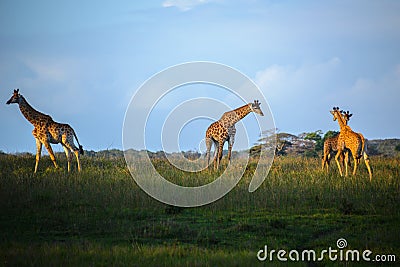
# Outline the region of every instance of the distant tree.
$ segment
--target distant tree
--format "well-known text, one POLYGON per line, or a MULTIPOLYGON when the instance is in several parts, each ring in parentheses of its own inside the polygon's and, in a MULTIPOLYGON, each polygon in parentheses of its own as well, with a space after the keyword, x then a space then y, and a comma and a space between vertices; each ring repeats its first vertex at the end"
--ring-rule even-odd
POLYGON ((318 140, 322 139, 322 131, 320 130, 318 130, 314 132, 305 133, 301 134, 304 136, 304 139, 313 140, 317 141, 318 140))
POLYGON ((400 144, 399 144, 395 146, 395 151, 400 151, 400 144))
POLYGON ((250 157, 255 158, 259 158, 261 152, 262 146, 261 144, 257 144, 259 145, 255 145, 251 147, 249 152, 250 156, 250 157))
POLYGON ((277 129, 272 129, 266 130, 262 132, 259 139, 258 140, 258 144, 262 146, 263 149, 275 149, 278 141, 277 138, 277 134, 279 130, 276 128, 277 129))
POLYGON ((339 131, 335 131, 329 130, 330 131, 326 132, 323 138, 323 142, 324 141, 329 138, 336 136, 340 133, 339 131))
POLYGON ((273 149, 277 150, 278 146, 277 134, 278 130, 277 128, 273 128, 273 129, 266 130, 264 131, 260 134, 260 138, 258 139, 256 145, 255 143, 253 147, 251 147, 249 152, 251 157, 255 157, 256 158, 260 156, 261 150, 269 150, 273 149))
POLYGON ((316 142, 314 150, 317 152, 322 150, 323 148, 323 141, 322 136, 323 132, 320 130, 316 130, 318 131, 308 133, 304 133, 304 139, 307 140, 312 140, 316 142))
POLYGON ((182 151, 183 156, 189 160, 193 161, 198 159, 199 157, 200 159, 201 154, 198 152, 194 150, 190 150, 188 151, 182 151))

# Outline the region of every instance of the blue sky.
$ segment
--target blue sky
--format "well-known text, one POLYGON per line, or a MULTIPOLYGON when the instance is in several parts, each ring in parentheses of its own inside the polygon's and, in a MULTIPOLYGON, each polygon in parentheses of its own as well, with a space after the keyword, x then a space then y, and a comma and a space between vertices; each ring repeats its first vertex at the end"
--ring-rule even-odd
MULTIPOLYGON (((320 129, 324 132, 339 129, 328 112, 333 105, 348 109, 354 114, 349 125, 369 139, 399 137, 400 126, 398 122, 400 87, 400 1, 282 1, 172 0, 150 1, 16 1, 0 1, 0 100, 1 141, 0 150, 11 153, 35 150, 35 143, 31 133, 32 127, 22 116, 16 106, 5 105, 14 88, 20 88, 21 92, 35 108, 52 116, 55 121, 69 123, 76 131, 80 141, 86 149, 122 148, 122 126, 126 109, 132 96, 142 83, 156 73, 172 65, 190 61, 213 61, 228 65, 239 70, 256 82, 268 100, 276 125, 281 131, 297 134, 320 129)), ((199 124, 192 130, 185 128, 182 147, 188 149, 196 148, 206 129, 202 130, 206 125, 199 124)), ((252 132, 250 142, 257 140, 257 133, 252 132)), ((63 151, 59 144, 53 148, 57 151, 63 151)), ((251 118, 246 119, 245 124, 251 124, 251 118)), ((157 150, 157 144, 152 149, 157 150)))

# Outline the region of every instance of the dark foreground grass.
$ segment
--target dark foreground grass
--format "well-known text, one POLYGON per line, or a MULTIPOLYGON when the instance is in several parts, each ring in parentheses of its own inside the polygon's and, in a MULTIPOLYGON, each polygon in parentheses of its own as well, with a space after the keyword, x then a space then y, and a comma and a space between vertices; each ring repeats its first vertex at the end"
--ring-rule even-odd
MULTIPOLYGON (((3 155, 0 159, 0 265, 67 266, 236 266, 272 265, 268 261, 261 263, 257 260, 256 253, 267 244, 270 249, 300 250, 312 249, 319 251, 331 247, 336 249, 336 239, 345 238, 350 249, 370 250, 375 254, 397 255, 397 263, 400 259, 400 182, 399 159, 373 158, 374 180, 369 182, 366 169, 363 165, 356 176, 344 178, 338 176, 336 168, 329 174, 321 172, 318 159, 286 158, 276 159, 266 180, 256 192, 248 194, 248 185, 256 162, 251 162, 242 180, 228 195, 216 202, 199 208, 176 208, 159 203, 140 190, 130 176, 123 159, 97 159, 83 158, 83 171, 79 173, 53 169, 48 158, 44 157, 38 174, 32 175, 34 157, 3 155)), ((163 161, 155 163, 159 172, 177 181, 209 180, 214 175, 206 172, 199 174, 186 174, 169 168, 163 161)), ((316 262, 317 266, 349 265, 349 262, 332 262, 325 258, 324 262, 316 262)), ((295 262, 299 266, 307 266, 315 263, 295 262)), ((279 264, 275 256, 273 265, 279 264)), ((359 262, 358 266, 364 266, 366 262, 359 262)))

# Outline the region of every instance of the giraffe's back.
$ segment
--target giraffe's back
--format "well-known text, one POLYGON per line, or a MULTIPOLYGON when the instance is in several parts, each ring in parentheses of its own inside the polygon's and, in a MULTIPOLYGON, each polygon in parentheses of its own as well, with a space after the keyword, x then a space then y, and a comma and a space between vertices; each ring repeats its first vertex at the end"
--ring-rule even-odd
POLYGON ((228 136, 228 130, 220 121, 216 121, 209 126, 206 132, 206 138, 211 138, 217 141, 224 140, 226 140, 228 136))
POLYGON ((67 124, 54 122, 48 125, 49 141, 49 142, 54 143, 54 144, 63 142, 63 140, 73 141, 73 130, 71 126, 67 124))
POLYGON ((338 140, 338 144, 342 146, 342 148, 346 148, 350 149, 354 157, 358 159, 362 156, 362 139, 358 134, 354 132, 350 129, 346 129, 340 133, 339 136, 338 140))
POLYGON ((338 138, 339 136, 337 135, 333 137, 331 137, 326 139, 324 143, 324 151, 337 151, 338 138))

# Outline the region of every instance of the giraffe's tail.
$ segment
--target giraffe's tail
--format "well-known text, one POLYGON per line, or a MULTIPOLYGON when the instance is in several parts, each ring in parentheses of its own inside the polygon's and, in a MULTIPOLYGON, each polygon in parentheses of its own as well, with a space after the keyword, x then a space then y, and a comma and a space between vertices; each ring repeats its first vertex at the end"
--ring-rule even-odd
POLYGON ((84 152, 82 144, 81 146, 78 140, 77 136, 74 130, 73 129, 73 133, 76 140, 79 146, 79 154, 84 155, 84 152))
POLYGON ((81 155, 85 155, 84 154, 83 146, 81 145, 79 145, 79 152, 81 155))

